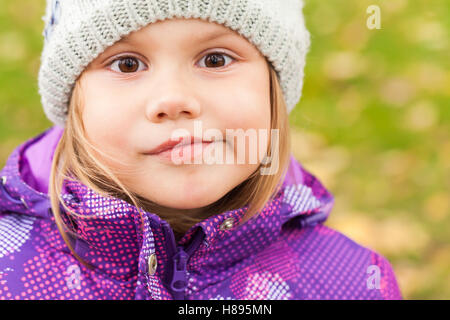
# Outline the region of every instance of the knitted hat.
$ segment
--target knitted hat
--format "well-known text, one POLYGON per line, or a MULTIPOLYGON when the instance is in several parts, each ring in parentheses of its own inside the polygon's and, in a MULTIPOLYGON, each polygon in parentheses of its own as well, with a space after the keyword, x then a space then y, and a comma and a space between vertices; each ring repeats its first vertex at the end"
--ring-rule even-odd
POLYGON ((46 24, 43 34, 45 41, 41 57, 41 64, 38 77, 39 91, 45 114, 54 124, 64 127, 70 98, 76 79, 91 62, 108 47, 128 34, 156 21, 178 17, 197 18, 221 24, 237 32, 256 46, 272 65, 277 73, 289 113, 299 101, 303 84, 303 71, 310 42, 310 37, 305 25, 302 12, 303 0, 47 0, 46 14, 42 18, 46 24))

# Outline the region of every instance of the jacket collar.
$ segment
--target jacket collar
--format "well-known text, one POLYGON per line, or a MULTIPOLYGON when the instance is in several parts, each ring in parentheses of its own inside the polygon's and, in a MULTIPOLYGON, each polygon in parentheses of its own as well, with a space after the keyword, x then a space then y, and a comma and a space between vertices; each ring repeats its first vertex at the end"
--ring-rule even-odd
MULTIPOLYGON (((80 240, 75 242, 75 249, 83 258, 112 276, 121 280, 129 279, 138 269, 146 269, 145 261, 141 261, 142 250, 154 250, 162 262, 168 260, 171 253, 166 248, 170 238, 165 227, 167 223, 155 214, 145 211, 143 217, 134 206, 120 199, 106 198, 96 193, 77 181, 65 181, 63 200, 77 215, 74 222, 80 240)), ((240 228, 233 227, 239 222, 246 211, 247 207, 228 211, 208 218, 194 225, 177 244, 186 247, 200 231, 204 236, 202 249, 206 258, 209 252, 225 250, 220 266, 234 265, 246 256, 254 254, 273 243, 279 236, 285 224, 300 228, 324 222, 328 217, 334 202, 333 197, 314 176, 307 172, 292 155, 281 190, 273 200, 267 204, 256 218, 249 221, 240 228), (228 254, 231 245, 245 243, 249 250, 228 254), (223 225, 232 226, 228 230, 223 225)), ((36 175, 33 164, 40 163, 40 168, 51 165, 51 157, 48 157, 49 151, 53 154, 61 129, 57 127, 52 127, 16 148, 8 159, 6 165, 0 173, 0 212, 11 212, 44 218, 53 218, 48 195, 35 189, 29 185, 36 175), (25 151, 32 146, 43 152, 38 154, 47 155, 44 159, 26 159, 25 151), (24 178, 24 172, 32 176, 24 178)), ((212 271, 218 262, 207 258, 196 264, 197 268, 207 268, 212 271)))

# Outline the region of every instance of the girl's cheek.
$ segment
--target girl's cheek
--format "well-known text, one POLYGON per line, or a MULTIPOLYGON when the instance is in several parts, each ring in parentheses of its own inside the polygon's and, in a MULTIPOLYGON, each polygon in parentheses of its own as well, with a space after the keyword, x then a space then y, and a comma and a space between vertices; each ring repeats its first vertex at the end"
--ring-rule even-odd
POLYGON ((234 112, 228 114, 221 119, 226 119, 226 120, 229 127, 233 128, 252 129, 250 128, 256 129, 265 128, 269 125, 270 127, 270 104, 263 101, 256 99, 251 100, 244 100, 240 106, 240 108, 234 110, 234 112))
POLYGON ((106 152, 110 153, 115 156, 116 150, 126 150, 129 145, 126 140, 128 136, 123 132, 130 132, 129 125, 130 122, 117 104, 109 101, 99 100, 92 96, 92 99, 87 101, 86 102, 82 116, 84 125, 89 139, 93 144, 99 147, 106 152))
POLYGON ((125 124, 128 116, 127 109, 130 105, 134 103, 126 90, 118 90, 104 84, 95 82, 95 78, 86 83, 86 87, 84 99, 85 103, 84 107, 83 118, 88 122, 95 122, 96 124, 104 129, 116 126, 118 122, 125 124))

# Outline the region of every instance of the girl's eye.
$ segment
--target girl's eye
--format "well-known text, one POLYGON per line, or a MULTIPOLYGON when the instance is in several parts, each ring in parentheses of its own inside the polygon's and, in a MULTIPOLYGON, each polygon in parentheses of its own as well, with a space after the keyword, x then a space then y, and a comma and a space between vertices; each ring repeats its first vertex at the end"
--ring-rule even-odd
MULTIPOLYGON (((144 70, 146 65, 139 59, 131 56, 126 56, 115 59, 110 65, 110 68, 114 71, 121 73, 132 73, 144 70)), ((208 68, 219 68, 227 65, 227 59, 231 62, 235 60, 235 59, 228 55, 224 53, 220 52, 215 52, 208 54, 201 59, 201 62, 206 61, 200 66, 208 68)))
POLYGON ((141 71, 145 68, 141 67, 146 65, 140 60, 134 57, 128 56, 124 57, 122 57, 118 58, 111 63, 110 66, 112 70, 117 72, 124 73, 131 73, 139 71, 141 71))
POLYGON ((235 59, 224 53, 220 52, 214 52, 204 56, 200 61, 205 61, 204 66, 208 68, 215 68, 222 67, 227 64, 226 63, 227 58, 232 61, 236 60, 235 59))

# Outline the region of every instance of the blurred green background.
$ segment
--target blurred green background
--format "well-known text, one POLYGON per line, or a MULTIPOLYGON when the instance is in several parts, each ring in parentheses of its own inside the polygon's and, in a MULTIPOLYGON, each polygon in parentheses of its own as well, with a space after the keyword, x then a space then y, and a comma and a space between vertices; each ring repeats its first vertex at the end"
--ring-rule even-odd
MULTIPOLYGON (((305 167, 320 179, 336 198, 335 207, 326 225, 335 228, 362 245, 374 249, 389 259, 397 276, 404 299, 450 299, 450 156, 450 58, 449 38, 450 28, 450 2, 446 0, 335 0, 319 1, 305 0, 305 19, 312 36, 312 46, 307 59, 302 100, 290 115, 294 155, 305 167), (381 29, 368 29, 366 22, 370 15, 366 11, 369 5, 378 5, 381 10, 381 29)), ((41 108, 37 85, 37 77, 42 46, 43 17, 45 4, 43 0, 0 0, 0 167, 4 166, 6 159, 16 146, 52 125, 46 118, 41 108)))

